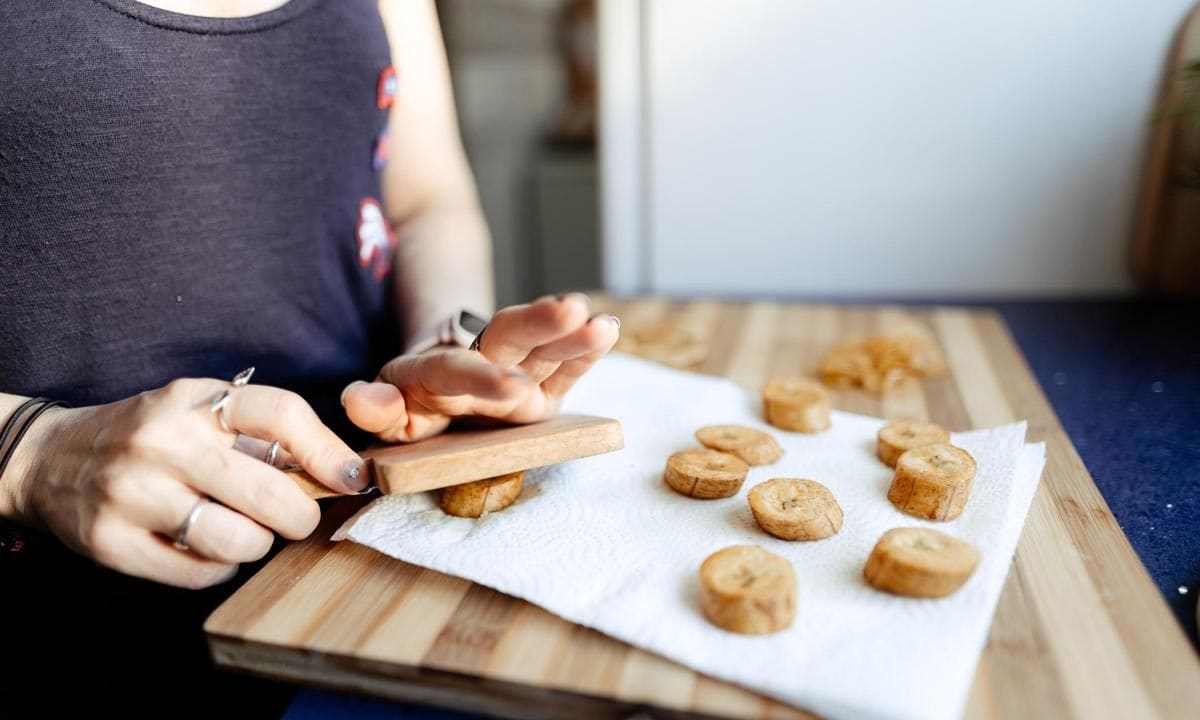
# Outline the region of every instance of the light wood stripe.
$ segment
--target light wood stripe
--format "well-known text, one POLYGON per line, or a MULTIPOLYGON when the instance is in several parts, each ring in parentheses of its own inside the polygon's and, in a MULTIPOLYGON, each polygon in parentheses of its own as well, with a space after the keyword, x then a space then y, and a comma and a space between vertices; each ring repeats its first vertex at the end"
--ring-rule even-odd
POLYGON ((731 356, 725 369, 726 376, 750 393, 758 393, 766 373, 769 357, 768 349, 775 334, 779 311, 776 305, 765 303, 754 303, 750 307, 736 347, 731 356))
POLYGON ((386 617, 392 607, 409 594, 422 570, 410 564, 397 562, 384 555, 376 553, 376 557, 367 561, 368 572, 355 584, 354 592, 347 595, 345 601, 335 605, 312 634, 307 643, 309 647, 318 648, 325 652, 337 652, 350 653, 378 630, 378 623, 364 620, 386 617))
POLYGON ((722 376, 737 345, 749 308, 743 305, 722 307, 715 319, 715 326, 710 335, 706 358, 696 371, 722 376))
POLYGON ((697 675, 690 706, 696 709, 704 708, 711 712, 734 717, 754 717, 764 715, 768 701, 761 697, 739 687, 711 679, 703 675, 697 675))
POLYGON ((304 645, 323 620, 326 614, 334 610, 338 601, 356 585, 371 569, 371 564, 378 559, 378 554, 368 548, 351 543, 339 544, 312 566, 312 571, 307 573, 255 623, 245 633, 245 638, 264 643, 297 643, 304 645), (305 618, 305 622, 297 626, 296 618, 305 618))
POLYGON ((508 680, 538 685, 544 678, 552 676, 556 665, 561 659, 575 626, 568 622, 530 603, 521 603, 520 609, 488 660, 486 670, 488 675, 508 680))
POLYGON ((660 707, 683 709, 690 707, 697 680, 697 674, 687 668, 635 647, 627 656, 616 686, 616 697, 625 701, 651 703, 660 707))
POLYGON ((1042 640, 1047 631, 1032 604, 1022 570, 1021 551, 1019 546, 1016 561, 1010 572, 1010 578, 1000 597, 985 651, 976 673, 975 684, 968 707, 967 718, 978 715, 993 715, 1000 718, 1070 717, 1059 671, 1054 658, 1042 640), (973 704, 985 697, 985 706, 978 708, 973 704), (1014 687, 1022 688, 1020 692, 1011 692, 1014 687))
POLYGON ((554 686, 590 695, 610 697, 620 677, 625 660, 632 651, 631 647, 613 640, 593 630, 577 626, 573 631, 558 669, 552 680, 554 686))
POLYGON ((934 322, 939 334, 939 339, 948 360, 954 367, 953 376, 973 427, 983 428, 1001 425, 1012 422, 1016 419, 987 358, 986 353, 975 331, 973 320, 966 311, 942 310, 935 313, 934 322))
POLYGON ((286 595, 305 574, 292 570, 297 567, 310 568, 335 546, 326 540, 342 523, 367 502, 367 498, 355 497, 326 502, 320 525, 308 541, 290 544, 281 550, 275 558, 243 585, 241 589, 218 608, 205 622, 205 631, 209 633, 243 635, 286 595))
POLYGON ((364 639, 356 650, 356 654, 371 659, 391 662, 401 665, 417 665, 430 649, 472 585, 469 581, 422 568, 413 588, 399 597, 398 601, 364 639))
POLYGON ((1124 652, 1110 616, 1104 610, 1075 549, 1055 512, 1050 492, 1042 488, 1034 499, 1022 540, 1021 570, 1029 577, 1032 603, 1044 625, 1056 631, 1047 636, 1047 643, 1059 667, 1071 666, 1073 672, 1062 677, 1063 686, 1076 715, 1084 717, 1153 717, 1156 713, 1124 652))

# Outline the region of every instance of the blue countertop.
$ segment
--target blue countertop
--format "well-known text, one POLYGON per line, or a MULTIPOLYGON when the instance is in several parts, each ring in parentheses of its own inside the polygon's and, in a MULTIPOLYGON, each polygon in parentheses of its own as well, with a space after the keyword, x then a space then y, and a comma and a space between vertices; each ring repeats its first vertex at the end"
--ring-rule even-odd
MULTIPOLYGON (((985 304, 1002 313, 1058 416, 1119 523, 1189 637, 1200 651, 1195 615, 1200 589, 1200 302, 1126 300, 1016 301, 985 304)), ((457 720, 479 716, 428 709, 316 690, 300 689, 284 716, 290 720, 308 720, 346 716, 424 720, 457 720)))

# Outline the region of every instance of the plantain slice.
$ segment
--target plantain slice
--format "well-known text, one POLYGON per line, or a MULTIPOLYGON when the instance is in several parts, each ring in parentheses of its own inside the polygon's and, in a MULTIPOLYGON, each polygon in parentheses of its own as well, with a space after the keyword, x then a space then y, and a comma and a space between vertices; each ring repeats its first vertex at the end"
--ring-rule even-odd
POLYGON ((839 531, 843 522, 843 512, 832 493, 823 485, 812 480, 787 478, 775 478, 754 486, 748 494, 749 504, 756 521, 763 530, 776 537, 787 540, 817 540, 829 537, 839 531))
POLYGON ((906 421, 896 421, 885 425, 877 434, 877 456, 888 466, 894 468, 901 454, 913 448, 950 441, 950 433, 937 424, 906 421))
POLYGON ((831 401, 825 388, 815 381, 803 378, 777 378, 769 381, 764 387, 762 392, 765 418, 770 424, 785 430, 809 433, 815 433, 828 429, 830 425, 831 401))
POLYGON ((708 448, 735 455, 751 466, 771 464, 779 460, 783 453, 775 438, 768 433, 754 428, 736 425, 715 425, 703 427, 696 431, 695 436, 700 443, 708 448))
POLYGON ((972 545, 960 539, 932 529, 915 527, 903 527, 889 530, 882 535, 874 547, 864 568, 864 578, 875 588, 894 594, 922 598, 940 598, 954 593, 967 581, 978 565, 980 554, 972 545))
POLYGON ((736 456, 710 449, 693 449, 674 453, 668 459, 664 475, 665 482, 676 492, 693 498, 706 499, 726 498, 735 494, 740 490, 749 470, 748 464, 736 456))
POLYGON ((497 512, 506 508, 516 500, 523 488, 524 470, 512 473, 444 488, 441 492, 440 505, 443 511, 450 515, 467 518, 479 518, 485 513, 497 512))
POLYGON ((700 566, 700 606, 705 617, 716 626, 732 632, 746 634, 762 634, 776 632, 791 626, 796 614, 796 582, 793 569, 789 561, 758 546, 741 545, 724 548, 709 556, 700 566))
POLYGON ((970 454, 960 448, 944 443, 938 443, 908 450, 898 458, 888 498, 898 509, 913 516, 940 521, 953 520, 961 514, 969 497, 976 472, 976 463, 970 454))
POLYGON ((630 353, 652 361, 678 368, 687 369, 702 363, 708 355, 708 344, 690 329, 675 322, 664 321, 654 324, 628 327, 622 334, 616 345, 617 350, 630 353))

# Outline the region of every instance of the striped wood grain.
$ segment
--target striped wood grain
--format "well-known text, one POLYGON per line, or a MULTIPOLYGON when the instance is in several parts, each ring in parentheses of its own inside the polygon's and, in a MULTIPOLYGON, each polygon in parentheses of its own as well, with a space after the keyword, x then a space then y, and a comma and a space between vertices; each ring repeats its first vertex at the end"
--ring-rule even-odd
MULTIPOLYGON (((1200 663, 1099 494, 999 318, 992 313, 957 309, 811 305, 675 303, 659 300, 619 301, 601 298, 596 305, 621 316, 626 327, 670 318, 686 325, 708 341, 709 353, 696 370, 725 375, 754 392, 766 376, 807 371, 834 342, 916 319, 934 331, 951 362, 951 378, 901 386, 881 399, 848 390, 833 393, 841 409, 896 418, 932 419, 955 431, 1029 419, 1029 440, 1048 442, 1047 465, 1002 595, 968 703, 969 718, 1048 717, 1200 718, 1200 663)), ((665 717, 798 718, 805 714, 560 619, 536 607, 466 581, 398 562, 353 543, 329 543, 326 538, 365 500, 351 497, 328 506, 321 528, 309 540, 289 546, 211 616, 205 627, 217 663, 294 681, 513 717, 625 717, 645 707, 665 717)))

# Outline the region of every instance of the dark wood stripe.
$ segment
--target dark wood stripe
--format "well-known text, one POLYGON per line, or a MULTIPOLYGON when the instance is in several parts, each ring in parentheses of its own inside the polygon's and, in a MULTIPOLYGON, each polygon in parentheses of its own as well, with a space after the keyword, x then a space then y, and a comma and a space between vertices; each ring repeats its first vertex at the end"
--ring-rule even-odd
POLYGON ((431 648, 422 661, 422 665, 455 672, 472 673, 482 670, 520 606, 520 601, 480 585, 472 585, 431 648))

